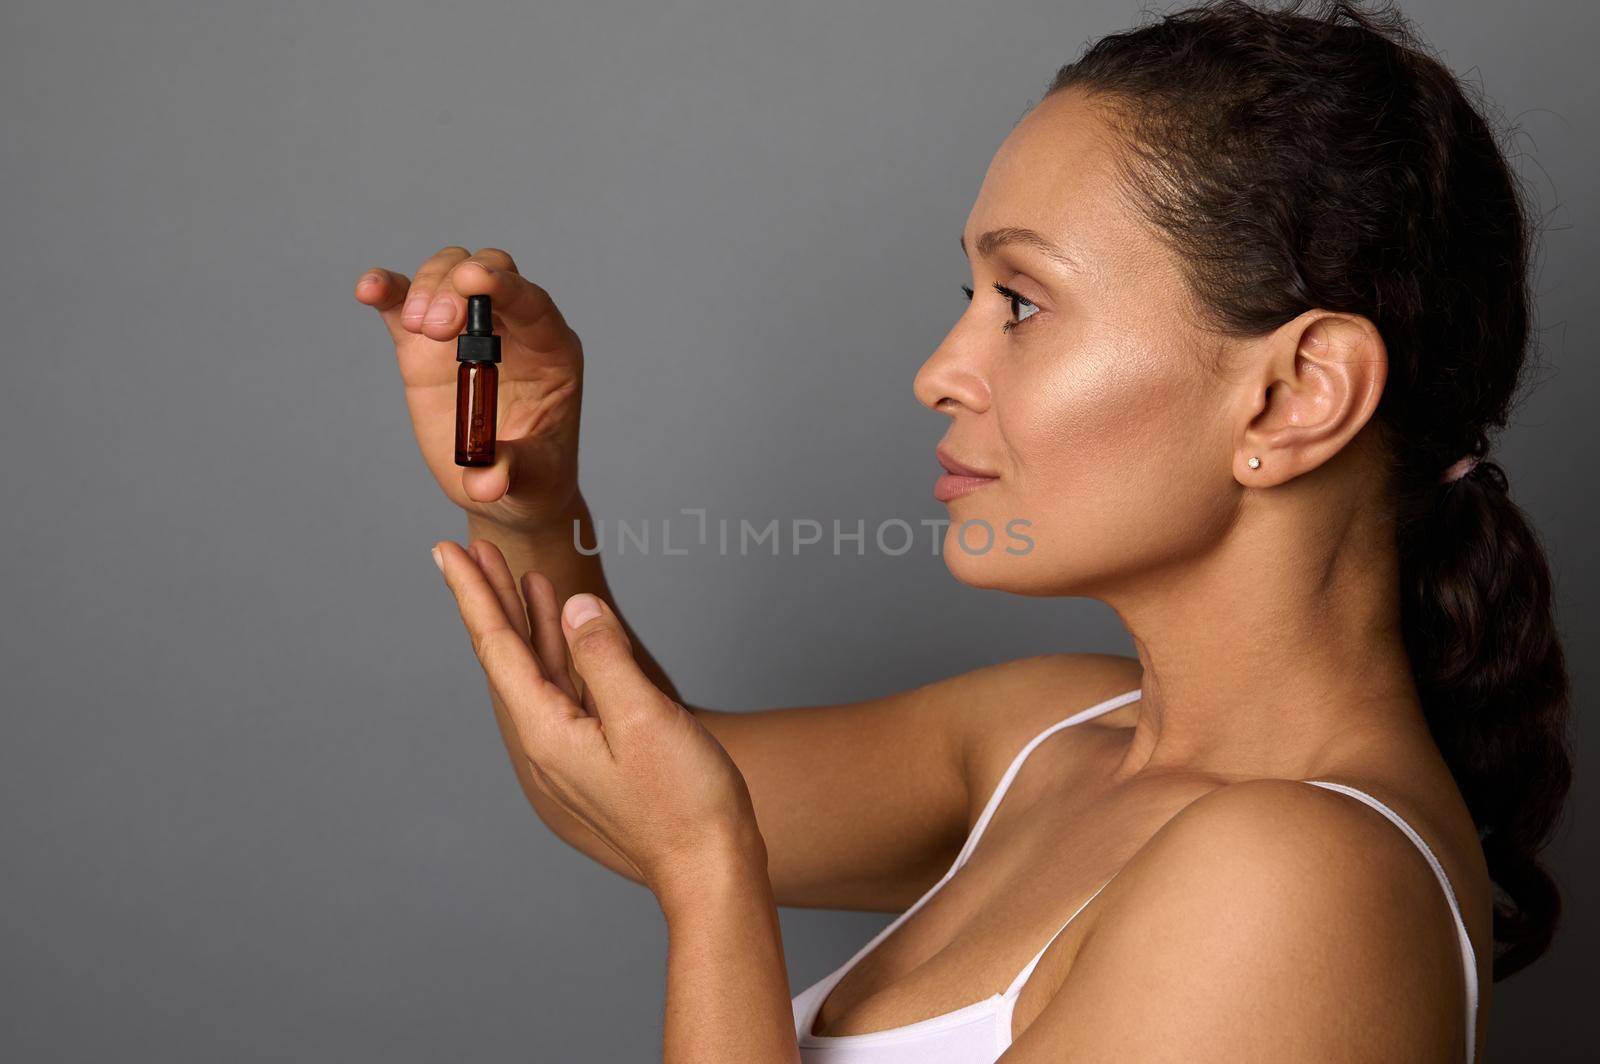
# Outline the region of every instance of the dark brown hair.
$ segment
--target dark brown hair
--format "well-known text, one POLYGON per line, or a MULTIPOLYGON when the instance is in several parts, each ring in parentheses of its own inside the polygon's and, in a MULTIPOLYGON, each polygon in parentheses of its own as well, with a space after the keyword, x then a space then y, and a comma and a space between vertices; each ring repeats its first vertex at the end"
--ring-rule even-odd
POLYGON ((1560 913, 1560 892, 1538 858, 1560 817, 1572 775, 1567 733, 1569 682, 1552 608, 1550 571, 1539 538, 1509 494, 1505 470, 1486 456, 1491 433, 1504 427, 1523 378, 1530 345, 1532 213, 1485 113, 1394 7, 1297 0, 1276 6, 1213 0, 1099 40, 1054 76, 1045 95, 1075 87, 1106 108, 1126 146, 1121 176, 1141 211, 1182 260, 1197 302, 1219 333, 1236 337, 1261 336, 1314 307, 1363 315, 1379 328, 1390 370, 1375 420, 1388 444, 1401 569, 1404 636, 1425 716, 1476 823, 1495 887, 1493 978, 1501 979, 1527 966, 1549 947, 1560 913), (1481 458, 1465 478, 1441 484, 1441 473, 1463 454, 1481 458))

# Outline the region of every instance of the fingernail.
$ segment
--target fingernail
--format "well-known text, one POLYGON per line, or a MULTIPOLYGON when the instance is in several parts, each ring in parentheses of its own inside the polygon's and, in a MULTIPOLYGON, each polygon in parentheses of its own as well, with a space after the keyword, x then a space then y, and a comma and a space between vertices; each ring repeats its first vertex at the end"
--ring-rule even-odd
POLYGON ((363 275, 359 283, 363 285, 377 282, 381 280, 381 275, 375 272, 369 272, 363 275))
POLYGON ((435 300, 428 310, 425 320, 426 324, 442 324, 448 321, 453 313, 452 305, 448 300, 441 297, 435 300))
POLYGON ((581 593, 570 597, 564 608, 564 618, 569 626, 575 629, 601 615, 600 604, 594 596, 586 593, 581 593))
POLYGON ((402 313, 403 320, 412 321, 420 319, 426 309, 427 299, 425 292, 409 296, 402 313))
POLYGON ((443 566, 442 553, 437 546, 431 548, 430 552, 436 565, 442 574, 443 566))

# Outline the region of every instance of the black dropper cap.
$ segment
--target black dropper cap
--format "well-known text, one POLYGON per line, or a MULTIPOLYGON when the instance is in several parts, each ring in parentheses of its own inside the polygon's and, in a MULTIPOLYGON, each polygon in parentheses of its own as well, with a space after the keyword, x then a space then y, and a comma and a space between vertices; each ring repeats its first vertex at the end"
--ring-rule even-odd
POLYGON ((491 302, 489 295, 473 295, 468 297, 466 330, 458 336, 457 362, 484 361, 497 363, 501 361, 500 346, 500 337, 493 334, 491 302))

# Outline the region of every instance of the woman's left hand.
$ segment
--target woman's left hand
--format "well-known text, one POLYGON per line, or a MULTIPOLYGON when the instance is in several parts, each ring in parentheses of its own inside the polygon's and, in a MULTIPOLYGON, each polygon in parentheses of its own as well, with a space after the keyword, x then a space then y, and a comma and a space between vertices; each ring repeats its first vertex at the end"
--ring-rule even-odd
POLYGON ((474 542, 470 551, 449 540, 435 544, 435 554, 492 688, 509 711, 533 776, 547 793, 610 845, 662 901, 693 888, 708 862, 740 857, 756 860, 764 874, 765 854, 745 780, 726 751, 693 715, 654 685, 639 668, 619 618, 597 595, 574 594, 557 615, 555 591, 548 580, 533 572, 523 578, 529 593, 526 610, 501 552, 485 539, 474 542), (568 653, 581 682, 575 686, 568 670, 568 653))

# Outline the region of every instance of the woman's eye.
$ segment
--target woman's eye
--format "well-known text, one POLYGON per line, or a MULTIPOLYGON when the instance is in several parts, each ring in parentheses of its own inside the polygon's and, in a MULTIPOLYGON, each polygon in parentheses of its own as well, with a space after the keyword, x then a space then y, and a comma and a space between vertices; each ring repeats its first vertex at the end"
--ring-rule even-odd
MULTIPOLYGON (((1027 319, 1031 314, 1024 318, 1021 314, 1021 308, 1029 308, 1037 312, 1037 306, 1018 293, 1002 284, 994 282, 992 288, 1010 303, 1014 320, 1008 321, 1002 324, 1002 331, 1008 331, 1027 319)), ((969 302, 974 298, 974 290, 969 286, 964 284, 960 287, 969 302)))
POLYGON ((1033 315, 1022 317, 1021 308, 1030 308, 1036 311, 1037 306, 1020 294, 996 281, 993 286, 998 293, 1008 300, 1011 305, 1014 320, 1002 323, 1002 331, 1009 331, 1033 315))

